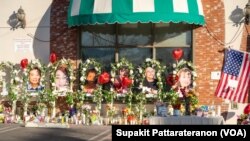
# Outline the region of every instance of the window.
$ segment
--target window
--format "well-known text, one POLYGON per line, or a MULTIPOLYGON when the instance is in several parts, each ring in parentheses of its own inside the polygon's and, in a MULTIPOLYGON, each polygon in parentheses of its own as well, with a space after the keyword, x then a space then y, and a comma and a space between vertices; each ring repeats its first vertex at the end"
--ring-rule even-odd
POLYGON ((151 23, 144 24, 138 23, 136 24, 131 24, 93 25, 83 26, 81 34, 81 51, 82 59, 85 60, 88 58, 95 58, 103 64, 109 70, 110 64, 115 62, 124 57, 136 65, 140 65, 146 58, 153 58, 158 60, 165 64, 173 63, 175 61, 172 57, 172 50, 176 48, 176 47, 184 49, 184 54, 183 58, 187 60, 192 60, 192 30, 191 25, 182 23, 155 23, 157 24, 151 23))

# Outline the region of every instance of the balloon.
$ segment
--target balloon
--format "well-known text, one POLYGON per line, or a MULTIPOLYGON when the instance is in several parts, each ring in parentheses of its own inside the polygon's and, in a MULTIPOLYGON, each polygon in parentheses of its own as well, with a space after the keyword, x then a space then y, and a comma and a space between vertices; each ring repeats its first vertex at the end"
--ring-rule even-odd
POLYGON ((175 60, 179 60, 183 55, 183 53, 184 53, 182 49, 178 48, 179 49, 175 49, 172 51, 172 55, 175 60))
POLYGON ((128 87, 132 84, 132 80, 127 77, 123 77, 122 81, 122 85, 126 87, 128 87))
POLYGON ((244 114, 250 114, 250 104, 248 104, 244 109, 244 114))
POLYGON ((169 77, 166 78, 166 83, 172 86, 172 85, 176 84, 177 80, 178 82, 179 77, 176 75, 171 74, 167 76, 169 77))
POLYGON ((21 68, 24 69, 28 66, 28 59, 24 58, 26 59, 22 59, 20 63, 21 68))
POLYGON ((50 62, 53 63, 57 60, 57 57, 55 53, 51 53, 50 56, 50 62))
POLYGON ((100 84, 104 84, 109 82, 110 80, 110 75, 106 72, 102 73, 98 78, 98 83, 100 84))

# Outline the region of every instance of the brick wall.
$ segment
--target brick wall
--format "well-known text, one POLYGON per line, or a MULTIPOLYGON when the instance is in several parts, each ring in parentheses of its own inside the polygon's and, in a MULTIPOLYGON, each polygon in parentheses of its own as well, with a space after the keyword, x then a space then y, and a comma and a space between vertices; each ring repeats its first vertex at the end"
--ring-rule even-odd
POLYGON ((51 38, 50 47, 51 45, 50 51, 56 53, 59 59, 64 57, 64 58, 68 59, 77 60, 78 56, 78 27, 70 28, 68 28, 67 21, 67 11, 69 4, 69 0, 53 0, 51 10, 51 38))
MULTIPOLYGON (((224 42, 225 38, 224 36, 225 32, 224 31, 225 27, 224 12, 224 3, 219 0, 203 0, 203 8, 205 17, 206 25, 202 27, 195 29, 194 36, 194 63, 197 68, 198 79, 197 80, 197 90, 199 97, 200 104, 206 104, 208 105, 213 103, 217 105, 221 104, 222 100, 214 95, 216 87, 218 83, 218 80, 211 80, 211 75, 210 75, 212 71, 220 71, 223 64, 224 53, 219 51, 225 47, 219 42, 224 42)), ((228 108, 223 106, 222 108, 228 108)))

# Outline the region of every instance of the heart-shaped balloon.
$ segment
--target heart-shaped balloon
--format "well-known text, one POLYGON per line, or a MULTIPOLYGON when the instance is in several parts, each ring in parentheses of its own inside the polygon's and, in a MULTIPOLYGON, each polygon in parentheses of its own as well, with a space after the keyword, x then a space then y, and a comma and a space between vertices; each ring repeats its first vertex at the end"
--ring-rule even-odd
POLYGON ((172 86, 175 84, 176 84, 177 80, 178 82, 179 77, 176 75, 171 74, 167 76, 169 77, 166 78, 166 83, 172 86))
POLYGON ((175 60, 179 60, 183 55, 183 53, 184 53, 182 49, 178 48, 179 49, 175 49, 172 51, 172 55, 175 60))
POLYGON ((57 60, 57 57, 55 53, 51 53, 50 56, 50 62, 53 63, 57 60))
POLYGON ((250 104, 248 104, 244 109, 244 114, 250 114, 250 104))
POLYGON ((26 58, 24 59, 22 59, 20 63, 21 68, 24 69, 28 66, 28 59, 26 58))
POLYGON ((107 72, 103 72, 98 78, 98 83, 100 84, 104 84, 109 82, 110 80, 110 76, 107 72))
POLYGON ((123 87, 128 87, 132 84, 132 80, 127 77, 123 77, 122 82, 123 87))

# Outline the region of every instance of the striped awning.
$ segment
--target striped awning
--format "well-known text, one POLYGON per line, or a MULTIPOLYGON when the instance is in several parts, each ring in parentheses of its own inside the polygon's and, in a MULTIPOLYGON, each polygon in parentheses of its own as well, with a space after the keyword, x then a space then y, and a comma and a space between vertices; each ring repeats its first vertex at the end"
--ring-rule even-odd
POLYGON ((163 22, 165 23, 172 22, 176 23, 183 22, 191 24, 204 25, 205 23, 203 11, 202 4, 201 0, 70 0, 70 5, 68 11, 68 22, 67 20, 69 26, 89 25, 98 24, 106 24, 104 23, 111 24, 118 23, 122 24, 127 23, 135 23, 139 22, 143 23, 147 23, 151 22, 156 23, 163 22))

